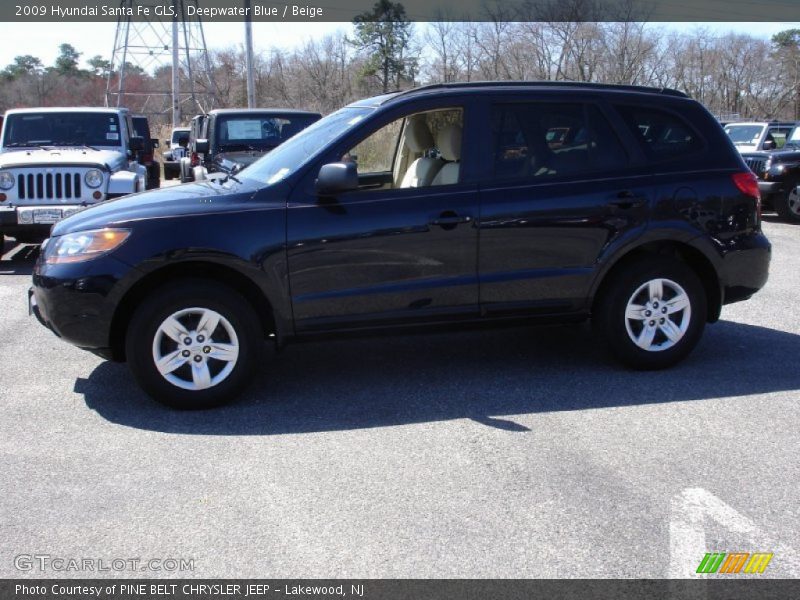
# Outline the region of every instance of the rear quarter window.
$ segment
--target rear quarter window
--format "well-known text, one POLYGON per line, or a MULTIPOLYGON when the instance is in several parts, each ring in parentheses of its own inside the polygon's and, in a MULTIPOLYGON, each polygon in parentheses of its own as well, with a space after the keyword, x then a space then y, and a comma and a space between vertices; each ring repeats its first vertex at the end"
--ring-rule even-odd
POLYGON ((625 105, 615 105, 615 109, 619 112, 634 137, 638 142, 648 159, 655 161, 672 160, 701 152, 705 145, 698 133, 683 118, 672 112, 652 107, 625 105))

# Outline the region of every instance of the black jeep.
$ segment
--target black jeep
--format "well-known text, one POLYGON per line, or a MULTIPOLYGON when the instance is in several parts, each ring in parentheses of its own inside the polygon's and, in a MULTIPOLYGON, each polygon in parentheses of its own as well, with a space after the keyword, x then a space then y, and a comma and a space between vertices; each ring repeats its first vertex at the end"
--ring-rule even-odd
POLYGON ((786 143, 781 150, 743 153, 743 157, 746 163, 759 179, 758 183, 765 205, 773 208, 783 220, 794 223, 800 223, 800 127, 796 127, 787 138, 786 143))
POLYGON ((188 181, 205 179, 208 174, 217 172, 234 173, 251 164, 263 155, 321 118, 320 113, 286 109, 220 109, 209 111, 194 146, 194 153, 202 156, 190 173, 186 172, 182 179, 188 181))

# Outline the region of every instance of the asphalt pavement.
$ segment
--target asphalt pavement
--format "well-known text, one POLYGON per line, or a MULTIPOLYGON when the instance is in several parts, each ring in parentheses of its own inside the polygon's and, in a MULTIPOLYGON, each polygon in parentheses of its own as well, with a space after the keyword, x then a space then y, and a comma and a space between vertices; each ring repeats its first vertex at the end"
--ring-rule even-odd
POLYGON ((727 306, 688 361, 668 371, 649 373, 627 371, 608 358, 586 325, 350 339, 293 345, 270 357, 258 379, 239 402, 219 410, 176 413, 153 402, 137 388, 125 365, 111 364, 61 341, 26 314, 26 293, 36 249, 6 241, 0 271, 0 577, 58 577, 135 576, 143 573, 142 565, 104 571, 56 569, 53 559, 92 559, 97 568, 139 558, 148 577, 355 577, 359 578, 602 577, 691 577, 706 552, 772 552, 774 556, 762 577, 800 577, 800 535, 798 435, 800 428, 800 268, 800 227, 768 220, 763 227, 775 246, 770 279, 765 289, 748 302, 727 306))

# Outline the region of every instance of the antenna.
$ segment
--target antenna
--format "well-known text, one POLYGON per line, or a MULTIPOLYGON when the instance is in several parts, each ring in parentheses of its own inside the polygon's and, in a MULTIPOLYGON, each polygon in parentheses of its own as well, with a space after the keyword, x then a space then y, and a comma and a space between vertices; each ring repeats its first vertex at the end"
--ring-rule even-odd
POLYGON ((215 87, 197 0, 119 0, 120 8, 106 89, 105 106, 125 106, 136 112, 152 115, 171 115, 173 127, 182 125, 183 116, 206 112, 215 106, 215 87), (134 15, 141 15, 143 20, 135 20, 134 15), (147 6, 147 12, 138 8, 147 6), (187 6, 195 9, 188 13, 187 6))

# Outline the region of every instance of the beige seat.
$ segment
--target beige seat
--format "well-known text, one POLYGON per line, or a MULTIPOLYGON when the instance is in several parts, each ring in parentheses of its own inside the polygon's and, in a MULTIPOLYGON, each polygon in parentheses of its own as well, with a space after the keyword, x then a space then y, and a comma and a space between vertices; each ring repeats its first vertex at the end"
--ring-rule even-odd
POLYGON ((438 150, 445 161, 448 161, 438 172, 430 185, 445 185, 458 183, 459 179, 461 146, 462 136, 462 128, 458 125, 452 124, 444 127, 438 132, 436 141, 438 150))
MULTIPOLYGON (((423 157, 414 160, 404 175, 399 187, 404 188, 409 188, 429 186, 443 164, 439 159, 423 157)), ((412 153, 419 156, 434 147, 433 137, 423 115, 416 115, 409 118, 405 133, 405 143, 412 153)))

